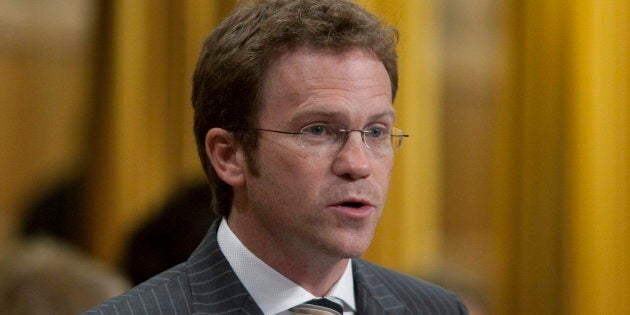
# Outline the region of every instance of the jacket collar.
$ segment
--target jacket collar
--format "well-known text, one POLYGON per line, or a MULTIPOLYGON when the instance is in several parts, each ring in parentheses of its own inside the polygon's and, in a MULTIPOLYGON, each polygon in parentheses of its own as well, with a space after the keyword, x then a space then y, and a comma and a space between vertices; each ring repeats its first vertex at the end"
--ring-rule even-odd
POLYGON ((373 271, 374 265, 361 259, 352 259, 355 285, 355 297, 357 305, 357 314, 404 314, 408 313, 406 306, 399 300, 373 271))
POLYGON ((188 260, 188 267, 187 271, 189 283, 192 295, 192 314, 207 314, 221 312, 239 311, 244 314, 262 314, 262 312, 238 278, 229 264, 219 247, 217 240, 217 232, 220 220, 216 220, 212 225, 202 242, 192 254, 188 260))
MULTIPOLYGON (((262 314, 262 312, 238 278, 220 249, 217 240, 217 232, 220 220, 215 220, 202 242, 192 254, 188 260, 187 274, 192 296, 192 314, 196 314, 237 311, 247 314, 262 314)), ((400 314, 405 313, 407 309, 373 271, 374 265, 360 259, 352 259, 353 267, 353 274, 355 285, 355 298, 357 310, 357 314, 400 314)))

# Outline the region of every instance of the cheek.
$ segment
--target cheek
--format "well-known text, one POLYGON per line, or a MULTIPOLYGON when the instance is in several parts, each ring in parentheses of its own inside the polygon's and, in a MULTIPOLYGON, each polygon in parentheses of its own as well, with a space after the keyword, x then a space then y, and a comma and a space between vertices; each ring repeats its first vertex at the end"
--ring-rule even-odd
POLYGON ((278 147, 279 150, 268 152, 264 161, 265 162, 264 166, 269 170, 277 174, 282 174, 291 177, 294 181, 301 180, 305 180, 309 178, 303 176, 311 176, 318 173, 321 174, 325 171, 324 165, 324 161, 306 153, 300 150, 286 150, 282 147, 278 147))
POLYGON ((321 161, 317 161, 309 157, 301 156, 297 154, 284 154, 281 152, 268 155, 268 158, 259 161, 260 170, 261 172, 260 176, 262 180, 267 182, 271 185, 277 185, 275 190, 279 193, 284 193, 293 192, 293 195, 298 194, 302 194, 302 198, 306 198, 310 194, 314 194, 322 183, 322 178, 326 173, 325 164, 321 161))
POLYGON ((387 195, 389 188, 391 184, 391 177, 392 173, 393 159, 388 159, 381 162, 382 163, 375 164, 374 172, 375 180, 377 184, 381 189, 381 193, 383 194, 383 199, 387 195))
POLYGON ((380 160, 375 161, 372 163, 373 171, 374 175, 380 179, 386 179, 388 180, 391 176, 393 168, 393 157, 388 157, 380 160))
POLYGON ((322 185, 324 185, 324 179, 327 174, 325 168, 321 167, 323 163, 319 162, 305 160, 298 163, 294 163, 290 165, 286 165, 286 167, 283 171, 283 178, 284 178, 287 191, 291 191, 295 193, 297 198, 306 200, 310 197, 316 196, 318 191, 320 191, 322 185))

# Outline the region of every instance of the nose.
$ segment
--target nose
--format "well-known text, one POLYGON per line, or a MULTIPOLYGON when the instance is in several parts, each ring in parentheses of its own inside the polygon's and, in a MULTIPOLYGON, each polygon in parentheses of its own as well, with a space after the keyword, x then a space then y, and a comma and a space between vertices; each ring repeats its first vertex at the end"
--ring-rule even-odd
POLYGON ((358 179, 368 177, 371 173, 371 164, 366 147, 363 142, 361 133, 355 133, 351 132, 347 136, 345 143, 343 143, 333 162, 332 169, 334 174, 341 177, 347 177, 353 179, 358 179))

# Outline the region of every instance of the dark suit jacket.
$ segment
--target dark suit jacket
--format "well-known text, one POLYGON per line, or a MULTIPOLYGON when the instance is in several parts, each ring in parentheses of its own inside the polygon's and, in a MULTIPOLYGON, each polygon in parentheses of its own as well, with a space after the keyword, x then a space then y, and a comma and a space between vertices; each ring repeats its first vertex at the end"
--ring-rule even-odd
MULTIPOLYGON (((217 238, 218 220, 212 226, 202 242, 187 261, 172 268, 150 279, 118 297, 113 298, 94 308, 85 312, 85 314, 263 314, 248 292, 239 280, 218 246, 217 238)), ((357 314, 467 314, 466 309, 455 294, 434 285, 370 263, 360 259, 353 259, 353 274, 355 283, 357 314)))

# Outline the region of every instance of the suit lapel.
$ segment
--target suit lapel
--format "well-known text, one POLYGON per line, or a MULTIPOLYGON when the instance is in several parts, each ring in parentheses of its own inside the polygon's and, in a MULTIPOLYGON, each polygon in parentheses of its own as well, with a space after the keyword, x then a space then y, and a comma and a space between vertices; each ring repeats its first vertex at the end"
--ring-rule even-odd
POLYGON ((359 259, 353 259, 353 274, 355 286, 355 296, 356 300, 357 314, 407 314, 407 308, 400 301, 390 290, 373 272, 370 265, 359 259))
MULTIPOLYGON (((232 313, 249 314, 262 314, 262 312, 238 278, 220 249, 217 241, 218 219, 212 226, 202 242, 189 258, 187 271, 191 294, 192 314, 232 313)), ((357 314, 407 314, 407 309, 394 294, 390 291, 374 273, 371 266, 367 263, 359 259, 352 259, 354 280, 357 314)))
POLYGON ((192 295, 192 314, 230 313, 253 314, 262 314, 262 312, 240 281, 236 275, 218 246, 217 237, 217 231, 220 220, 216 220, 202 242, 189 258, 187 274, 192 295))

